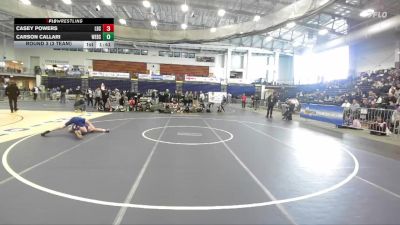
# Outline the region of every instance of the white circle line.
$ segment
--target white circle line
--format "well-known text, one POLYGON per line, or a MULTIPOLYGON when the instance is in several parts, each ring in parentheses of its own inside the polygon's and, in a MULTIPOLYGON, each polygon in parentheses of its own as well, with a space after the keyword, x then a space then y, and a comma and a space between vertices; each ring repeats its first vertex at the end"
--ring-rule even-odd
POLYGON ((145 134, 153 130, 162 129, 165 127, 159 127, 151 128, 142 132, 142 137, 151 141, 167 144, 176 145, 187 145, 191 146, 208 145, 216 144, 229 141, 233 139, 233 134, 227 131, 220 129, 216 128, 212 128, 199 126, 167 126, 167 128, 196 128, 211 129, 227 133, 229 136, 229 138, 228 139, 212 142, 203 142, 197 143, 181 142, 183 143, 177 142, 173 142, 158 140, 149 137, 145 134))
POLYGON ((135 204, 106 201, 82 197, 61 192, 41 186, 24 178, 11 168, 8 162, 8 155, 15 146, 31 137, 36 135, 30 135, 14 143, 6 149, 2 157, 2 163, 7 172, 21 182, 33 188, 53 195, 78 201, 101 205, 108 206, 134 208, 147 209, 164 210, 187 211, 197 211, 216 210, 239 209, 259 207, 293 202, 307 199, 322 195, 335 190, 346 184, 356 176, 359 170, 359 163, 356 157, 348 150, 346 148, 342 149, 345 152, 353 159, 354 167, 352 173, 340 182, 328 188, 309 194, 291 198, 284 199, 265 202, 231 205, 209 206, 177 206, 157 205, 135 204))

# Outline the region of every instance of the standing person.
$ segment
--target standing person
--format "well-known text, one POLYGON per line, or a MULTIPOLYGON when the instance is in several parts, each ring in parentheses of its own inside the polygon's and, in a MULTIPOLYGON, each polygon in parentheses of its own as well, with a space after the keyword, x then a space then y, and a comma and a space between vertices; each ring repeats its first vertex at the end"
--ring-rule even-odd
POLYGON ((34 97, 34 101, 36 101, 39 93, 39 89, 36 85, 32 90, 34 97))
POLYGON ((109 97, 109 92, 107 90, 103 90, 101 91, 102 95, 103 107, 105 110, 105 106, 109 97))
POLYGON ((201 91, 200 92, 199 98, 200 102, 200 103, 204 103, 205 97, 204 93, 201 91))
MULTIPOLYGON (((110 131, 109 129, 97 128, 88 120, 84 118, 80 117, 72 117, 70 120, 63 125, 53 130, 52 131, 63 129, 66 127, 69 127, 69 131, 74 133, 75 134, 77 138, 82 139, 85 134, 94 132, 98 132, 109 133, 110 131)), ((41 133, 41 136, 45 136, 47 134, 51 132, 50 130, 44 131, 46 132, 41 133)))
POLYGON ((189 103, 190 108, 193 104, 193 93, 191 90, 188 95, 189 103))
POLYGON ((95 89, 94 98, 95 96, 95 102, 94 107, 96 107, 97 105, 97 108, 100 104, 101 99, 102 95, 101 89, 99 87, 95 89))
POLYGON ((277 102, 277 98, 276 93, 275 91, 274 93, 270 95, 267 99, 267 113, 266 118, 272 118, 273 107, 274 107, 277 102))
POLYGON ((18 110, 17 105, 17 99, 20 93, 19 89, 18 88, 14 82, 10 82, 10 84, 6 87, 5 91, 5 95, 8 96, 11 113, 15 112, 18 110))
POLYGON ((93 108, 93 92, 90 87, 89 89, 88 87, 86 95, 87 101, 87 106, 91 105, 93 108))
POLYGON ((60 102, 61 104, 65 104, 66 102, 66 89, 63 84, 62 86, 61 84, 60 91, 60 102))
POLYGON ((246 104, 246 102, 247 98, 245 94, 243 93, 242 97, 241 95, 242 108, 245 108, 246 104))
POLYGON ((184 104, 185 106, 188 105, 189 101, 189 95, 188 91, 186 91, 183 98, 184 100, 184 104))

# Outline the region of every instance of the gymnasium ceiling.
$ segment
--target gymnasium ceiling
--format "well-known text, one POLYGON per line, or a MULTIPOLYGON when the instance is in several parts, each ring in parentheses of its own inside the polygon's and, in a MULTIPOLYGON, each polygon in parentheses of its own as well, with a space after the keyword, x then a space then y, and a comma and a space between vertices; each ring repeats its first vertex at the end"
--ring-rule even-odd
MULTIPOLYGON (((373 8, 376 12, 387 13, 387 18, 400 13, 400 1, 396 0, 340 0, 330 1, 326 0, 327 4, 303 15, 292 17, 288 15, 278 15, 282 18, 276 19, 276 13, 289 9, 295 10, 297 3, 304 0, 188 0, 149 0, 150 6, 145 8, 142 0, 111 0, 111 5, 106 5, 104 0, 71 0, 72 4, 67 4, 62 0, 30 0, 32 6, 41 10, 52 11, 74 17, 110 17, 115 18, 115 24, 120 25, 125 30, 153 32, 151 36, 165 32, 172 34, 182 34, 182 23, 186 24, 185 36, 190 32, 196 32, 187 42, 200 44, 210 42, 214 45, 218 44, 230 46, 252 47, 266 49, 274 51, 279 50, 283 52, 290 53, 297 49, 312 47, 319 42, 337 38, 363 26, 382 20, 382 18, 365 18, 359 16, 364 9, 373 8), (287 19, 293 19, 296 25, 292 27, 287 26, 287 19), (189 9, 185 12, 181 9, 182 4, 186 4, 189 9), (267 26, 270 18, 279 21, 267 26), (220 9, 225 10, 225 14, 221 16, 217 14, 220 9), (196 41, 196 33, 205 36, 196 41), (317 34, 322 30, 326 30, 327 34, 323 35, 317 34), (124 19, 127 24, 120 24, 119 19, 124 19), (156 21, 158 26, 152 26, 150 21, 156 21), (254 21, 257 15, 262 19, 254 21), (230 33, 226 36, 220 35, 222 33, 230 33), (285 19, 283 23, 278 19, 285 19), (100 6, 100 10, 95 9, 100 6), (213 33, 211 28, 215 28, 213 33), (216 38, 212 38, 214 34, 216 38)), ((13 34, 13 17, 23 17, 14 12, 0 7, 0 33, 5 37, 11 38, 13 34)), ((165 44, 180 43, 180 39, 172 41, 146 39, 146 36, 135 39, 126 38, 130 32, 125 37, 121 37, 120 44, 135 46, 147 45, 151 46, 151 42, 157 42, 165 44)), ((12 0, 17 4, 22 5, 21 0, 12 0)), ((0 0, 5 2, 10 0, 0 0)))

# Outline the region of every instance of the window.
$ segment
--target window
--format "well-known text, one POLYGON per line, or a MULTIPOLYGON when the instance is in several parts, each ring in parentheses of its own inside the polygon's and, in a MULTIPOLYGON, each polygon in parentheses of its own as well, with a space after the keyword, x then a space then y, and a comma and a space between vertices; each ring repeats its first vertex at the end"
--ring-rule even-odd
POLYGON ((168 52, 168 57, 173 57, 174 56, 173 52, 168 52))
POLYGON ((195 58, 195 53, 188 53, 188 58, 195 58))
POLYGON ((187 52, 183 52, 181 53, 182 57, 183 58, 188 58, 188 53, 187 52))
POLYGON ((163 57, 167 56, 168 52, 164 51, 159 51, 159 56, 162 56, 163 57))
POLYGON ((140 49, 133 49, 133 54, 136 55, 140 55, 141 53, 140 49))
POLYGON ((179 52, 175 52, 173 53, 174 57, 180 57, 181 55, 181 53, 179 52))
POLYGON ((148 55, 148 50, 141 50, 141 55, 148 55))

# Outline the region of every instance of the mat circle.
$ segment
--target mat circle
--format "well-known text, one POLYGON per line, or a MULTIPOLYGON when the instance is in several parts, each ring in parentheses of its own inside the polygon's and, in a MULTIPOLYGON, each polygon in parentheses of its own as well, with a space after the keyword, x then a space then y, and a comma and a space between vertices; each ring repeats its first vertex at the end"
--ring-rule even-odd
POLYGON ((157 127, 153 128, 143 131, 142 136, 143 137, 148 140, 161 143, 175 145, 188 145, 192 146, 205 145, 211 145, 229 141, 233 139, 233 134, 227 131, 221 129, 209 127, 197 126, 167 126, 163 127, 157 127), (201 142, 197 143, 185 142, 174 142, 159 140, 157 140, 148 136, 147 134, 152 131, 160 129, 164 129, 165 128, 195 128, 208 129, 223 132, 229 135, 230 136, 226 139, 221 140, 213 142, 201 142))

